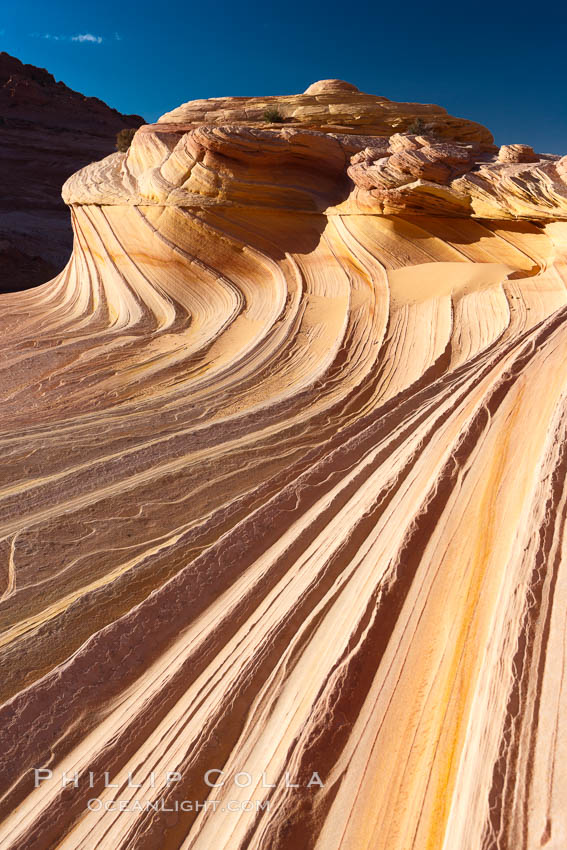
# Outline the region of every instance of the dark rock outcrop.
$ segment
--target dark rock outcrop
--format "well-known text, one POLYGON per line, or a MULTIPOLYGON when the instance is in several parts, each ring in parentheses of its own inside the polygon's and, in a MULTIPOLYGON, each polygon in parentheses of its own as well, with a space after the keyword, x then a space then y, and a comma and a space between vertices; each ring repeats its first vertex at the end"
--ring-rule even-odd
POLYGON ((144 123, 140 116, 122 114, 97 98, 85 96, 56 81, 47 70, 26 64, 4 52, 0 52, 0 291, 14 291, 49 280, 63 267, 72 250, 72 232, 68 210, 61 198, 61 188, 66 179, 79 168, 114 151, 116 135, 123 127, 137 127, 144 123))

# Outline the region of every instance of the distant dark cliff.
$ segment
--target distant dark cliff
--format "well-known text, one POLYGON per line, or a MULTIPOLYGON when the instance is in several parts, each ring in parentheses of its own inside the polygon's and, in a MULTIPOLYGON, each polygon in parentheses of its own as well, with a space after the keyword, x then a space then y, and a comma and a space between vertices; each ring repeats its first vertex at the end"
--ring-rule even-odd
POLYGON ((116 135, 123 127, 137 127, 145 122, 139 115, 123 115, 97 98, 85 96, 56 81, 47 70, 26 64, 4 52, 0 52, 0 291, 14 291, 49 280, 63 267, 71 251, 72 235, 68 210, 61 198, 61 187, 67 177, 85 165, 114 151, 116 135))

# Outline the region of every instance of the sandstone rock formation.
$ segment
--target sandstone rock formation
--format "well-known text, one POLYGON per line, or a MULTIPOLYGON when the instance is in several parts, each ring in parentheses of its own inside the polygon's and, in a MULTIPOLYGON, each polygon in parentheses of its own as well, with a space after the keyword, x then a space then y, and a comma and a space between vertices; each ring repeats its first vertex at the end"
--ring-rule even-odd
POLYGON ((567 219, 567 158, 550 155, 536 155, 528 145, 509 145, 501 147, 496 156, 483 151, 478 144, 448 143, 433 136, 396 135, 391 137, 388 149, 385 153, 370 147, 352 157, 348 173, 355 186, 362 191, 349 198, 349 209, 388 213, 407 212, 499 219, 567 219))
POLYGON ((117 131, 125 127, 138 127, 144 120, 137 115, 122 115, 95 97, 86 97, 54 79, 46 70, 25 64, 4 52, 0 52, 0 285, 0 291, 17 291, 48 280, 61 270, 68 260, 72 247, 72 232, 68 211, 60 198, 61 184, 77 169, 114 151, 117 131))
POLYGON ((567 565, 565 556, 567 385, 567 159, 531 155, 524 145, 495 150, 489 132, 431 106, 392 103, 325 80, 302 95, 278 98, 228 98, 186 105, 136 133, 131 149, 84 168, 64 185, 75 232, 74 252, 66 269, 42 288, 2 297, 0 615, 0 846, 5 850, 156 848, 198 850, 558 850, 566 843, 567 716, 564 686, 567 565), (294 119, 280 126, 260 120, 267 102, 294 119), (437 131, 399 133, 418 115, 429 115, 437 131), (54 774, 34 788, 34 768, 49 768, 54 774), (207 807, 174 810, 179 801, 209 801, 207 807))
POLYGON ((373 136, 387 135, 407 130, 418 120, 427 125, 428 129, 440 137, 476 142, 489 147, 494 143, 491 133, 478 123, 448 115, 445 109, 436 105, 392 102, 385 97, 362 93, 354 85, 337 80, 326 80, 310 85, 303 95, 260 97, 230 97, 191 101, 162 116, 158 123, 164 129, 168 126, 198 125, 205 123, 261 126, 265 124, 265 112, 271 108, 277 109, 287 126, 328 132, 361 133, 373 136))

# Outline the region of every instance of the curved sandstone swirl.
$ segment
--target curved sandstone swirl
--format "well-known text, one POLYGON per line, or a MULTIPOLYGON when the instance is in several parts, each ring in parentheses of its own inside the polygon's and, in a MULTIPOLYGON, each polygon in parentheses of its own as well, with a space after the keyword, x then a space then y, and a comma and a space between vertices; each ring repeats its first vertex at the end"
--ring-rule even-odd
POLYGON ((523 146, 494 149, 488 131, 429 107, 389 103, 332 80, 299 97, 299 122, 260 126, 255 100, 188 105, 137 133, 130 151, 89 166, 69 180, 63 193, 71 205, 76 244, 69 266, 48 285, 2 298, 0 622, 0 847, 5 848, 135 848, 327 850, 512 850, 566 846, 567 721, 563 680, 567 575, 565 560, 567 388, 567 244, 565 159, 538 156, 523 146), (444 115, 452 136, 384 131, 384 102, 388 116, 444 115), (144 811, 87 810, 91 799, 161 802, 144 811), (215 809, 169 812, 177 800, 219 800, 215 809), (270 801, 269 809, 228 811, 232 800, 270 801), (225 786, 209 789, 202 777, 212 768, 224 771, 225 786), (35 767, 53 769, 53 779, 33 788, 35 767), (239 771, 253 777, 248 788, 233 783, 239 771), (62 770, 80 779, 61 788, 62 770), (167 785, 166 772, 178 772, 183 779, 167 785), (325 785, 308 784, 315 771, 325 785))

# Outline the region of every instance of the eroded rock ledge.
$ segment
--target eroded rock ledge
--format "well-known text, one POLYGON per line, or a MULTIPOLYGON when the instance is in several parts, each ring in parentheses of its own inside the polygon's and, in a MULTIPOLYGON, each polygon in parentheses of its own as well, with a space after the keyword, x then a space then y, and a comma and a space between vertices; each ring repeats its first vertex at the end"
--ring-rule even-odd
POLYGON ((213 205, 254 206, 322 212, 388 214, 401 212, 503 219, 567 218, 567 158, 537 154, 527 145, 515 144, 496 148, 488 129, 465 119, 453 118, 438 106, 391 102, 382 97, 362 94, 349 84, 339 81, 323 81, 310 87, 304 95, 267 98, 224 98, 190 102, 163 116, 158 123, 140 128, 127 155, 118 153, 75 174, 65 185, 63 195, 68 204, 153 204, 186 207, 213 205), (279 116, 277 123, 267 123, 264 115, 279 116))

